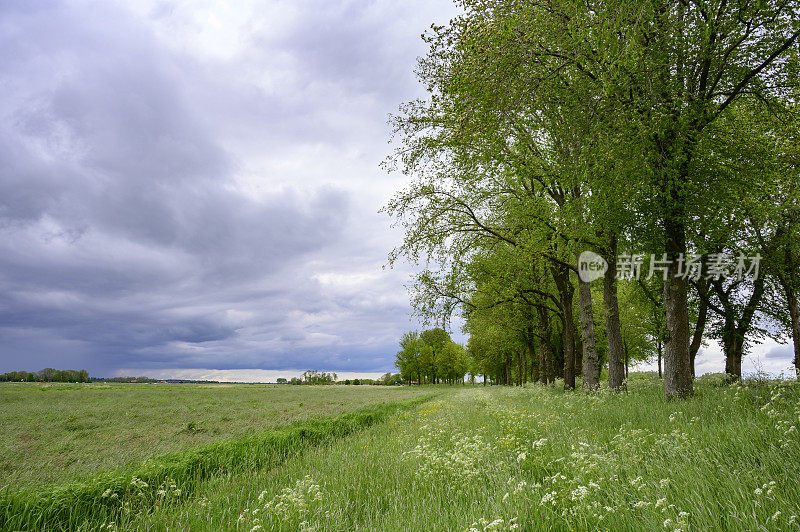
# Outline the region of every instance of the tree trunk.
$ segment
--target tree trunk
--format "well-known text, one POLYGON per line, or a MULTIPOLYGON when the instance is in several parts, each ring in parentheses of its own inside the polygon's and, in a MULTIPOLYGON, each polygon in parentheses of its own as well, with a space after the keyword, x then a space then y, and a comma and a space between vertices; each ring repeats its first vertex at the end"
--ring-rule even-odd
POLYGON ((595 335, 591 291, 589 284, 578 278, 579 292, 579 298, 582 344, 582 363, 583 385, 585 392, 594 392, 599 386, 599 371, 595 341, 595 335))
POLYGON ((527 382, 528 368, 527 347, 521 351, 522 363, 522 383, 523 387, 527 382))
POLYGON ((563 370, 564 376, 564 390, 571 390, 575 388, 575 327, 573 313, 574 288, 569 278, 570 272, 569 268, 563 265, 557 265, 553 267, 553 277, 559 293, 559 297, 560 305, 564 320, 563 344, 564 364, 563 370))
POLYGON ((666 250, 670 261, 667 279, 664 284, 665 330, 664 376, 665 394, 666 398, 678 398, 693 395, 693 383, 691 374, 689 350, 688 295, 687 279, 679 276, 679 266, 678 259, 680 255, 685 256, 685 227, 681 215, 670 212, 665 217, 666 250))
POLYGON ((659 379, 663 379, 662 370, 662 344, 660 338, 657 343, 657 353, 658 367, 658 371, 659 379))
POLYGON ((528 351, 531 360, 532 372, 532 379, 535 384, 541 380, 541 374, 539 365, 537 362, 537 355, 534 344, 532 336, 527 342, 528 351))
POLYGON ((736 381, 741 379, 741 353, 737 350, 736 329, 735 318, 730 309, 726 308, 727 314, 724 318, 721 341, 723 345, 723 352, 725 359, 725 372, 732 381, 736 381))
POLYGON ((725 313, 723 331, 723 347, 726 358, 726 372, 734 381, 742 378, 741 366, 745 337, 750 330, 752 321, 764 292, 765 276, 760 276, 754 282, 752 292, 737 324, 736 319, 735 307, 724 290, 721 281, 714 281, 714 287, 724 307, 725 313))
POLYGON ((798 301, 796 292, 790 287, 786 286, 787 299, 791 320, 792 333, 794 349, 794 363, 798 379, 800 379, 800 309, 798 306, 798 301))
POLYGON ((708 308, 706 291, 708 282, 705 280, 701 280, 698 285, 698 291, 700 294, 698 316, 692 340, 689 349, 691 373, 693 379, 696 375, 695 368, 695 359, 701 345, 707 318, 708 308))
POLYGON ((787 244, 785 250, 784 267, 789 275, 778 275, 779 280, 785 293, 790 316, 792 334, 794 350, 794 362, 797 378, 800 379, 800 309, 796 289, 798 285, 797 270, 790 247, 787 244))
POLYGON ((732 380, 736 381, 741 379, 742 373, 741 369, 742 365, 743 343, 739 338, 733 337, 725 340, 723 346, 726 363, 726 372, 732 380))
POLYGON ((539 344, 540 366, 540 375, 543 383, 548 384, 554 379, 553 362, 553 356, 550 341, 551 332, 549 318, 547 309, 540 306, 536 308, 539 315, 542 333, 539 344))
POLYGON ((551 374, 549 360, 551 357, 549 341, 543 339, 540 343, 540 379, 543 384, 548 384, 551 378, 551 374))
POLYGON ((605 312, 605 318, 608 348, 609 376, 609 385, 612 391, 618 391, 624 388, 625 371, 624 362, 624 353, 619 316, 616 276, 617 250, 617 239, 616 234, 611 234, 609 242, 608 267, 604 275, 603 284, 603 292, 605 312))
POLYGON ((625 356, 625 379, 628 379, 629 375, 629 354, 627 346, 623 339, 624 352, 625 356))

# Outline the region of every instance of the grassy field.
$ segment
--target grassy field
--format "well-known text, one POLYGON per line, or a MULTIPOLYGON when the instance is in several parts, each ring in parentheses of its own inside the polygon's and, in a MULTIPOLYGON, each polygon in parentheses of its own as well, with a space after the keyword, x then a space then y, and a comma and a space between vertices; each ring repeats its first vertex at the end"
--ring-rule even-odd
POLYGON ((176 500, 144 512, 121 515, 113 526, 137 530, 167 529, 174 530, 414 530, 799 530, 800 509, 800 389, 797 384, 734 388, 699 383, 697 396, 686 401, 664 402, 662 385, 651 379, 633 379, 628 394, 587 397, 550 388, 478 388, 457 390, 372 428, 341 439, 328 448, 308 450, 273 469, 216 477, 199 486, 191 500, 176 500))
POLYGON ((225 439, 237 439, 292 422, 333 415, 380 403, 403 400, 421 393, 419 389, 380 387, 164 384, 101 384, 69 385, 13 384, 1 383, 0 389, 0 486, 22 487, 86 477, 114 468, 123 468, 139 462, 144 458, 183 450, 225 439))
MULTIPOLYGON (((629 393, 611 395, 606 391, 590 397, 549 387, 467 387, 437 389, 438 397, 415 406, 381 409, 362 430, 348 430, 310 446, 288 447, 281 460, 227 469, 198 478, 161 476, 154 480, 128 476, 116 483, 97 480, 94 503, 106 509, 100 513, 76 514, 70 529, 147 530, 566 530, 800 530, 800 386, 797 382, 726 386, 712 379, 698 381, 696 396, 684 401, 665 402, 661 383, 649 376, 635 376, 629 383, 629 393)), ((354 423, 354 418, 341 417, 317 428, 312 424, 294 434, 334 434, 343 423, 354 423)), ((57 497, 74 497, 67 490, 57 497)), ((249 444, 232 453, 247 452, 249 444)))

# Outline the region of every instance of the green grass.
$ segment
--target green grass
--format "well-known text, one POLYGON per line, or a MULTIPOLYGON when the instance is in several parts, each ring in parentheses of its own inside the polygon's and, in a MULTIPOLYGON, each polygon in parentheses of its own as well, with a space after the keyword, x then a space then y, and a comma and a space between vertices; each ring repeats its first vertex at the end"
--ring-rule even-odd
POLYGON ((299 455, 307 448, 323 445, 381 421, 391 414, 426 400, 429 396, 419 395, 415 398, 399 402, 379 404, 333 416, 296 422, 284 427, 268 430, 242 439, 214 442, 200 447, 147 460, 135 467, 107 472, 88 479, 52 486, 0 492, 0 530, 72 530, 82 528, 95 529, 98 523, 133 510, 140 513, 154 507, 160 508, 172 501, 192 496, 198 484, 213 476, 243 474, 276 466, 290 457, 299 455))
MULTIPOLYGON (((411 408, 376 407, 381 413, 347 431, 348 419, 314 421, 304 429, 314 435, 313 423, 323 423, 319 438, 297 439, 275 460, 240 459, 237 467, 211 468, 205 475, 183 474, 185 464, 153 478, 146 488, 137 487, 130 477, 119 477, 124 486, 114 486, 106 476, 93 483, 93 496, 66 520, 49 520, 18 528, 34 529, 67 523, 70 529, 149 530, 456 530, 695 530, 800 530, 800 384, 775 382, 729 387, 712 378, 698 380, 696 396, 683 401, 664 401, 662 384, 650 376, 634 375, 627 393, 586 396, 549 387, 466 387, 439 389, 436 399, 411 408), (101 497, 108 485, 118 497, 101 497)), ((251 444, 228 450, 231 456, 245 456, 251 444)))
POLYGON ((377 387, 159 384, 115 384, 55 385, 1 383, 0 389, 0 486, 27 487, 90 477, 99 472, 136 465, 145 458, 180 451, 227 439, 238 439, 293 422, 334 415, 375 404, 402 400, 427 392, 409 387, 377 387))
POLYGON ((588 397, 551 388, 463 388, 375 426, 336 441, 330 447, 311 449, 273 468, 216 476, 198 485, 191 499, 176 498, 161 507, 118 515, 112 528, 131 530, 250 530, 259 526, 266 530, 500 530, 797 530, 800 513, 800 389, 796 383, 739 389, 698 383, 697 396, 684 401, 665 402, 659 382, 633 378, 627 394, 588 397))

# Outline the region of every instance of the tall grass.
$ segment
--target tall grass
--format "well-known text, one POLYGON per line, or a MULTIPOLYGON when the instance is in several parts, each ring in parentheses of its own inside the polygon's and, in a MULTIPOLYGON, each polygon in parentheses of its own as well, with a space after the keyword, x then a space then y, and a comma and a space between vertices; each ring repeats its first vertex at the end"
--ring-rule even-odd
POLYGON ((101 474, 90 480, 43 488, 14 491, 8 488, 0 496, 0 530, 71 530, 82 527, 92 528, 103 522, 115 519, 122 512, 144 512, 153 507, 159 508, 172 501, 191 497, 197 485, 213 475, 251 474, 262 468, 270 468, 308 448, 325 444, 381 421, 394 413, 429 399, 430 395, 399 402, 377 405, 331 417, 307 420, 240 439, 212 443, 198 448, 147 460, 139 466, 101 474))
POLYGON ((365 430, 324 428, 316 441, 310 425, 305 425, 309 441, 294 433, 296 445, 269 444, 284 452, 253 451, 248 444, 228 452, 240 460, 217 470, 219 462, 196 459, 151 469, 151 477, 119 476, 119 485, 100 478, 84 501, 71 493, 72 511, 48 512, 43 499, 20 500, 6 515, 17 515, 5 528, 97 530, 280 530, 293 531, 390 530, 477 531, 500 530, 608 530, 615 531, 800 530, 800 385, 796 382, 760 382, 731 386, 713 378, 698 379, 696 396, 682 401, 665 402, 660 381, 647 376, 631 378, 627 393, 586 395, 550 387, 464 387, 442 392, 436 399, 409 409, 392 409, 355 426, 373 425, 365 430))
POLYGON ((382 423, 285 461, 277 467, 216 476, 198 485, 193 497, 120 515, 110 528, 137 530, 479 530, 697 530, 797 530, 800 513, 800 389, 797 383, 762 383, 751 386, 721 386, 719 382, 698 381, 696 397, 667 403, 657 379, 631 379, 628 393, 588 396, 537 386, 524 389, 494 388, 463 388, 410 411, 399 412, 382 423))
POLYGON ((378 403, 399 401, 430 392, 412 387, 296 386, 252 384, 239 385, 209 384, 41 384, 0 383, 0 486, 29 487, 92 477, 99 471, 135 466, 148 457, 178 452, 227 439, 239 439, 297 421, 340 414, 378 403))

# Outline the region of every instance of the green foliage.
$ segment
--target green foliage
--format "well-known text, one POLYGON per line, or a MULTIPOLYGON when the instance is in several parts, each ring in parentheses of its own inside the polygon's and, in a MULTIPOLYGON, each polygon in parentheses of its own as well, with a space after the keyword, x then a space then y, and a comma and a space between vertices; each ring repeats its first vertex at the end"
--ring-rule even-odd
POLYGON ((453 342, 447 332, 439 327, 421 332, 413 331, 405 333, 400 341, 400 349, 396 356, 396 364, 403 379, 408 382, 436 384, 442 382, 452 384, 463 381, 464 377, 470 368, 470 362, 462 346, 453 342))
POLYGON ((403 380, 401 374, 396 373, 386 372, 377 383, 384 385, 397 385, 402 384, 403 380))
POLYGON ((319 385, 320 384, 331 384, 335 382, 337 378, 336 373, 330 372, 321 372, 314 370, 307 370, 302 375, 302 380, 303 384, 319 385))
POLYGON ((0 374, 0 382, 78 382, 83 383, 93 381, 86 370, 57 370, 53 368, 46 368, 35 373, 24 371, 17 371, 0 374))
POLYGON ((700 376, 695 380, 698 385, 704 385, 710 387, 722 387, 730 385, 731 380, 729 375, 722 373, 707 373, 700 376))
POLYGON ((411 331, 404 334, 400 341, 400 349, 396 356, 395 366, 400 369, 400 373, 403 379, 408 382, 415 381, 420 382, 423 371, 420 350, 423 345, 419 337, 419 333, 415 331, 411 331))
POLYGON ((800 228, 797 199, 797 73, 798 7, 773 0, 753 4, 637 3, 626 1, 587 5, 567 0, 543 4, 466 1, 463 14, 423 36, 430 49, 416 70, 430 97, 403 105, 392 123, 401 144, 385 165, 412 177, 384 209, 405 228, 405 239, 390 255, 391 263, 402 256, 425 267, 415 278, 410 292, 415 313, 427 322, 446 323, 456 309, 483 334, 481 361, 491 352, 503 383, 526 372, 525 350, 541 341, 546 350, 541 372, 545 381, 561 374, 573 322, 565 318, 572 306, 576 252, 591 249, 611 259, 626 251, 673 260, 658 296, 643 302, 631 287, 605 286, 602 300, 608 333, 605 344, 595 341, 599 354, 613 359, 616 376, 621 346, 630 360, 645 360, 664 344, 668 361, 667 396, 691 395, 690 352, 693 319, 703 325, 708 308, 720 315, 706 336, 720 338, 730 358, 741 357, 745 341, 770 332, 758 320, 772 319, 781 325, 781 335, 800 335, 800 311, 785 312, 798 288, 796 235, 800 228), (728 253, 762 251, 774 264, 762 271, 773 278, 761 286, 755 282, 713 287, 712 302, 702 281, 690 287, 677 270, 680 256, 708 254, 718 248, 728 253), (498 336, 506 336, 507 346, 486 349, 498 336), (506 329, 502 335, 490 330, 496 326, 506 329))

